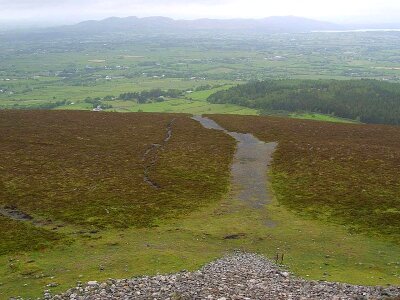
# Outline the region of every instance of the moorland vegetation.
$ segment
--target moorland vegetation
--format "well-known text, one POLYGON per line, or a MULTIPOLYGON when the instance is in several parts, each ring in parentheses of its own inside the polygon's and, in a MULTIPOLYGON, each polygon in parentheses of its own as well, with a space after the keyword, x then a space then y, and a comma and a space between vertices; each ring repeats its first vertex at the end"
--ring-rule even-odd
MULTIPOLYGON (((207 131, 186 115, 158 114, 97 114, 88 112, 50 111, 2 111, 0 119, 1 154, 2 160, 0 171, 0 206, 13 207, 39 220, 45 221, 57 229, 57 224, 78 226, 91 230, 111 228, 144 227, 156 226, 159 220, 178 216, 215 201, 227 191, 230 165, 234 142, 222 133, 214 132, 212 140, 207 131), (162 189, 155 188, 144 181, 145 153, 153 144, 160 145, 167 135, 166 127, 173 120, 171 138, 151 160, 152 167, 149 174, 162 189)), ((32 249, 43 246, 46 239, 57 239, 56 230, 48 232, 42 228, 36 228, 29 223, 16 221, 1 217, 1 225, 14 230, 1 230, 0 254, 23 250, 32 249), (28 244, 27 235, 32 238, 28 244)))
POLYGON ((382 236, 398 243, 400 235, 400 212, 398 208, 400 204, 400 177, 398 176, 400 168, 400 130, 399 126, 375 125, 361 125, 299 120, 275 117, 234 116, 210 115, 210 117, 229 130, 244 133, 252 133, 262 140, 268 142, 275 141, 279 144, 274 156, 271 173, 273 190, 279 202, 303 216, 345 225, 350 232, 382 236))

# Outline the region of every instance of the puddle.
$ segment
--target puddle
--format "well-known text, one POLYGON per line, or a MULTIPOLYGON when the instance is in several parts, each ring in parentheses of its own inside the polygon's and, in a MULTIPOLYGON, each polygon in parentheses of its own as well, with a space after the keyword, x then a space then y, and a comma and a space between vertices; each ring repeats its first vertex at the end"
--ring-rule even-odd
MULTIPOLYGON (((251 134, 247 134, 230 132, 225 129, 212 120, 201 116, 193 116, 192 118, 202 124, 204 128, 220 130, 233 137, 237 142, 237 147, 231 169, 231 181, 234 197, 246 203, 253 208, 261 209, 272 200, 272 195, 267 185, 268 179, 268 167, 272 159, 272 155, 278 143, 266 143, 261 141, 251 134)), ((276 225, 271 221, 267 221, 264 225, 271 227, 276 225)))
POLYGON ((3 216, 14 220, 21 221, 30 221, 33 219, 30 215, 23 213, 25 212, 20 211, 15 207, 3 207, 5 208, 0 208, 0 215, 4 215, 3 216))

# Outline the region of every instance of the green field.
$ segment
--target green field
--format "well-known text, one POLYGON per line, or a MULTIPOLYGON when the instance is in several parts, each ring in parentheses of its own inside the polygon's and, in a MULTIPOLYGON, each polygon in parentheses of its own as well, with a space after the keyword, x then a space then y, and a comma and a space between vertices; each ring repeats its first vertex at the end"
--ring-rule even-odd
MULTIPOLYGON (((326 33, 294 34, 282 34, 226 35, 221 38, 209 35, 189 36, 178 37, 172 34, 140 36, 133 34, 118 38, 103 33, 101 44, 97 37, 88 37, 84 44, 79 38, 64 39, 60 35, 53 44, 40 40, 30 40, 0 39, 0 108, 33 108, 40 104, 65 100, 76 103, 90 97, 117 96, 122 93, 149 90, 155 88, 168 89, 193 90, 202 85, 239 84, 250 80, 295 78, 302 79, 358 79, 367 78, 398 82, 400 77, 399 71, 392 63, 398 58, 396 33, 375 34, 371 33, 353 33, 331 34, 326 33), (369 49, 364 48, 365 44, 371 45, 369 49)), ((209 92, 205 92, 198 96, 207 98, 209 92)))
POLYGON ((331 122, 346 123, 358 123, 357 121, 353 120, 336 117, 335 117, 328 115, 321 114, 315 113, 292 113, 294 114, 289 114, 289 117, 299 119, 303 119, 321 121, 331 122))
MULTIPOLYGON (((257 110, 236 105, 230 104, 212 104, 206 101, 209 95, 217 91, 231 87, 231 85, 223 85, 222 87, 214 88, 202 91, 197 91, 187 94, 183 97, 176 99, 168 99, 162 102, 155 102, 140 104, 135 101, 124 101, 120 100, 106 101, 102 101, 106 104, 112 105, 112 108, 105 110, 107 111, 124 112, 151 112, 174 113, 201 114, 205 114, 209 113, 214 114, 233 114, 254 115, 258 114, 257 110)), ((57 109, 68 110, 90 110, 93 108, 91 104, 79 102, 72 104, 58 107, 57 109)))
MULTIPOLYGON (((261 114, 258 110, 233 104, 214 104, 207 101, 207 98, 215 92, 227 89, 231 87, 231 85, 224 85, 220 87, 200 91, 196 91, 188 94, 184 97, 176 99, 168 99, 162 102, 155 102, 140 104, 135 101, 124 101, 120 100, 106 101, 102 101, 106 104, 112 105, 112 108, 107 109, 104 111, 119 112, 150 112, 173 113, 183 113, 196 115, 207 114, 224 114, 247 115, 257 115, 261 114)), ((304 119, 344 123, 358 123, 357 121, 333 116, 315 113, 281 113, 281 115, 299 119, 304 119)), ((57 107, 58 110, 90 110, 94 107, 89 103, 81 102, 57 107)), ((271 112, 270 115, 280 115, 276 112, 271 112)))

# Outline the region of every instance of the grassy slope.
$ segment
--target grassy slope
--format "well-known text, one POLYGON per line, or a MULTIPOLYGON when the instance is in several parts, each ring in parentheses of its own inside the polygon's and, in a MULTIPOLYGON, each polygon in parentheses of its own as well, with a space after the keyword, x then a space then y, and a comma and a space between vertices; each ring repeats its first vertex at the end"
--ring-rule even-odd
MULTIPOLYGON (((60 286, 51 290, 60 291, 75 285, 76 281, 104 280, 110 277, 119 278, 145 274, 173 272, 183 269, 195 269, 214 258, 218 257, 231 250, 236 248, 262 253, 272 258, 278 253, 285 253, 285 265, 299 275, 312 279, 320 279, 370 285, 400 284, 398 261, 399 246, 384 240, 350 233, 344 227, 301 217, 279 204, 276 200, 264 210, 254 210, 235 200, 233 194, 228 194, 223 200, 212 202, 198 210, 177 219, 158 219, 156 227, 146 228, 111 229, 93 233, 88 232, 82 235, 73 235, 75 242, 71 244, 60 243, 50 249, 0 256, 0 265, 7 267, 0 269, 0 298, 13 295, 38 296, 48 283, 57 282, 60 286), (246 233, 245 237, 238 240, 224 240, 224 236, 235 233, 246 233), (272 228, 264 225, 266 220, 275 222, 277 226, 272 228)), ((190 158, 195 152, 191 152, 189 156, 181 155, 171 156, 166 153, 164 158, 166 166, 174 167, 181 159, 193 162, 190 158)), ((220 161, 229 161, 233 150, 233 143, 228 141, 223 147, 229 150, 220 157, 220 161)), ((59 230, 61 234, 70 234, 78 231, 80 227, 68 226, 59 230)), ((175 149, 184 149, 181 140, 175 149)), ((204 131, 205 137, 216 132, 204 131)), ((218 177, 226 179, 226 174, 218 177)))
MULTIPOLYGON (((201 125, 184 115, 154 114, 106 114, 86 112, 12 111, 2 111, 1 116, 0 135, 3 141, 2 157, 8 158, 0 164, 0 205, 14 206, 41 221, 41 228, 36 228, 28 223, 22 223, 0 218, 1 227, 7 229, 0 232, 0 254, 44 248, 50 246, 68 247, 71 242, 83 242, 100 229, 104 231, 111 228, 126 228, 130 226, 138 228, 157 226, 158 222, 170 218, 175 218, 219 200, 227 189, 229 166, 234 148, 234 140, 220 132, 213 132, 213 139, 201 125), (143 155, 152 143, 162 143, 166 133, 166 125, 174 118, 172 137, 159 153, 159 158, 149 174, 163 189, 157 191, 143 181, 143 155), (194 133, 196 141, 191 141, 194 133)), ((6 270, 6 275, 17 270, 19 275, 31 277, 42 277, 34 263, 20 273, 17 265, 13 261, 6 270)))
POLYGON ((15 250, 22 250, 26 251, 31 250, 44 249, 55 244, 66 242, 65 237, 61 234, 47 230, 44 228, 38 228, 29 223, 20 222, 4 217, 0 214, 0 224, 3 229, 1 234, 0 251, 0 256, 15 250))
MULTIPOLYGON (((33 216, 38 220, 49 220, 49 227, 73 225, 78 226, 85 232, 104 228, 149 227, 154 226, 160 219, 173 218, 219 199, 226 190, 233 144, 230 138, 217 131, 211 140, 209 134, 196 122, 183 115, 155 114, 107 114, 87 112, 12 111, 0 113, 1 117, 0 136, 4 142, 0 153, 5 159, 0 166, 0 206, 15 206, 20 210, 33 216), (161 144, 166 134, 166 126, 173 118, 175 121, 172 126, 172 137, 164 147, 158 151, 158 158, 149 173, 150 178, 155 180, 163 189, 159 190, 150 187, 143 179, 145 165, 153 161, 153 156, 149 160, 143 160, 143 155, 152 144, 157 143, 161 144), (196 135, 196 142, 192 142, 192 135, 196 135)), ((26 243, 16 243, 9 239, 9 230, 0 232, 0 250, 7 249, 12 252, 26 249, 26 243)), ((40 236, 40 231, 18 224, 18 240, 22 240, 30 231, 40 236)), ((6 219, 0 218, 1 226, 12 229, 6 219)), ((54 232, 48 232, 47 237, 54 239, 54 232)), ((41 247, 43 241, 38 238, 37 247, 41 247)), ((30 249, 36 246, 33 238, 30 249)), ((46 240, 46 234, 42 232, 43 239, 46 240)))
POLYGON ((387 242, 358 235, 351 235, 344 228, 301 218, 286 209, 275 201, 263 210, 255 210, 227 196, 224 200, 187 215, 183 218, 160 223, 158 227, 138 229, 112 230, 95 234, 85 239, 80 239, 70 246, 60 246, 53 249, 16 255, 0 256, 0 264, 7 267, 0 269, 0 297, 14 295, 39 296, 47 283, 56 282, 61 285, 50 290, 61 291, 75 285, 76 281, 103 280, 110 278, 123 278, 147 274, 175 272, 185 269, 193 270, 233 249, 240 249, 259 252, 273 259, 277 253, 285 253, 284 264, 297 274, 312 279, 321 279, 371 285, 400 284, 397 256, 400 251, 400 247, 387 242), (235 233, 246 233, 245 237, 238 240, 224 240, 224 236, 235 233), (277 226, 273 228, 264 225, 267 219, 276 222, 277 226))
POLYGON ((280 202, 301 214, 346 225, 352 231, 384 236, 398 243, 400 235, 399 193, 400 181, 398 174, 400 158, 400 128, 395 126, 344 124, 268 117, 234 116, 213 115, 212 117, 223 126, 233 131, 253 133, 264 141, 279 141, 279 147, 274 156, 273 170, 274 180, 274 189, 280 202))

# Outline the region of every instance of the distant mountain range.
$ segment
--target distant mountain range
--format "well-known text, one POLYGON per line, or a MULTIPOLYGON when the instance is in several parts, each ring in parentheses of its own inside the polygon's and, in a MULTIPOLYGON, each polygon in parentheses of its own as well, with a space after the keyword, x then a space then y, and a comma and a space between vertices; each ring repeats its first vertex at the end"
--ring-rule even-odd
POLYGON ((273 33, 281 33, 308 32, 318 30, 340 30, 346 28, 343 26, 327 22, 292 16, 284 17, 270 17, 262 19, 229 19, 225 20, 211 19, 183 20, 176 20, 165 17, 148 17, 144 18, 132 17, 121 18, 113 17, 98 21, 85 21, 75 25, 59 27, 59 29, 63 28, 63 30, 72 31, 100 32, 129 31, 151 30, 154 31, 173 31, 204 30, 237 31, 247 31, 273 33))
POLYGON ((211 19, 183 20, 176 20, 165 17, 147 17, 143 18, 133 17, 124 17, 126 18, 113 17, 97 21, 93 20, 89 21, 85 21, 74 25, 69 25, 40 29, 6 31, 0 32, 0 38, 11 40, 52 40, 62 38, 82 38, 90 36, 100 36, 117 34, 163 34, 167 33, 178 34, 189 34, 202 32, 209 33, 244 33, 248 34, 277 33, 305 33, 315 31, 335 31, 365 29, 380 29, 387 28, 389 29, 400 28, 400 24, 352 25, 335 24, 327 22, 292 16, 279 16, 260 19, 229 19, 225 20, 211 19))

